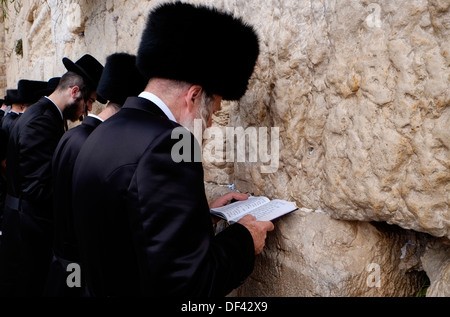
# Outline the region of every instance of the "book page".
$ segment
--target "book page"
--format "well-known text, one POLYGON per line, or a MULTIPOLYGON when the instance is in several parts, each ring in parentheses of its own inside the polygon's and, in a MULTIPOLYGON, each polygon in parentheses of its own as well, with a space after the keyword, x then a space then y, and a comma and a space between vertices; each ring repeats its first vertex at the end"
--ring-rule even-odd
POLYGON ((296 205, 294 203, 282 200, 277 200, 275 199, 270 202, 259 207, 251 211, 250 214, 254 215, 258 220, 264 221, 268 221, 272 220, 297 209, 296 205))
POLYGON ((270 201, 268 198, 262 196, 258 197, 250 196, 247 200, 239 201, 226 205, 222 207, 215 208, 210 211, 213 213, 220 213, 224 215, 228 221, 236 221, 249 212, 254 209, 266 204, 270 201))

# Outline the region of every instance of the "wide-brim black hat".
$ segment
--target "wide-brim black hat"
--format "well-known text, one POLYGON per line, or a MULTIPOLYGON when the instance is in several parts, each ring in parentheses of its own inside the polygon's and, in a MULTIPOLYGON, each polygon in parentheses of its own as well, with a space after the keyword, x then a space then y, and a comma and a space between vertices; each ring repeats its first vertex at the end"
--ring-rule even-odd
POLYGON ((46 83, 45 87, 36 91, 35 94, 35 95, 38 99, 43 96, 48 96, 52 94, 54 92, 58 85, 61 77, 52 77, 54 78, 50 78, 46 83))
POLYGON ((19 93, 18 89, 7 89, 6 91, 5 104, 9 105, 16 104, 20 104, 25 103, 23 99, 19 94, 19 93))
POLYGON ((180 2, 174 2, 160 5, 150 12, 141 40, 137 55, 137 67, 148 79, 157 77, 178 80, 201 85, 207 92, 220 95, 225 100, 238 100, 245 94, 259 54, 259 42, 258 37, 253 27, 232 15, 207 6, 197 6, 180 2))
POLYGON ((34 103, 38 101, 40 97, 41 96, 37 96, 37 92, 46 88, 47 86, 47 82, 45 81, 39 81, 33 80, 21 79, 18 83, 18 95, 20 103, 34 103))
MULTIPOLYGON (((75 63, 66 57, 63 58, 62 61, 67 70, 76 73, 84 78, 87 84, 92 90, 96 91, 101 76, 104 68, 102 64, 99 61, 89 54, 85 54, 78 60, 75 63)), ((97 98, 98 102, 105 103, 107 101, 102 98, 97 98)))
POLYGON ((12 104, 10 100, 10 92, 7 91, 12 90, 14 89, 7 89, 6 91, 6 95, 5 93, 3 104, 8 105, 6 106, 11 106, 12 104))
POLYGON ((97 88, 97 95, 102 97, 116 104, 123 105, 128 96, 136 96, 144 90, 148 81, 145 78, 138 70, 136 66, 136 56, 125 53, 115 53, 107 57, 103 72, 97 88))

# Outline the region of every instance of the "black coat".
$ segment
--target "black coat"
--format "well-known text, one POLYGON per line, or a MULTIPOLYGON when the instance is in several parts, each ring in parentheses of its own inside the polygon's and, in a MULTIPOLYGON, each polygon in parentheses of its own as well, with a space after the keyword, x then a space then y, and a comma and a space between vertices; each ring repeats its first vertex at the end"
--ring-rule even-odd
POLYGON ((82 296, 83 288, 73 287, 68 287, 67 282, 67 277, 71 274, 71 270, 67 270, 68 263, 79 263, 78 247, 76 240, 73 221, 72 200, 72 174, 75 161, 81 148, 85 141, 91 133, 102 121, 90 116, 86 116, 82 123, 66 132, 60 141, 53 156, 52 166, 53 182, 54 208, 54 219, 55 237, 53 247, 54 256, 50 267, 48 280, 46 285, 45 296, 77 297, 82 296))
MULTIPOLYGON (((3 229, 1 229, 3 218, 4 209, 5 207, 5 203, 7 191, 7 182, 0 174, 0 231, 3 229)), ((0 237, 0 245, 1 243, 1 235, 0 237)))
POLYGON ((53 155, 59 141, 65 132, 64 127, 64 121, 59 111, 50 99, 42 97, 39 101, 29 108, 21 117, 17 122, 11 132, 8 148, 7 161, 7 177, 9 185, 8 192, 11 195, 26 200, 35 207, 38 215, 49 220, 53 217, 52 209, 53 205, 52 196, 53 191, 52 184, 51 164, 53 155))
MULTIPOLYGON (((172 131, 180 125, 169 120, 157 106, 143 98, 129 97, 121 111, 103 123, 92 133, 84 144, 76 161, 73 176, 73 195, 76 231, 80 245, 83 272, 91 293, 97 296, 132 296, 136 295, 153 296, 224 296, 233 290, 252 272, 254 263, 254 245, 249 231, 240 224, 232 225, 217 235, 214 233, 204 186, 202 162, 185 162, 175 163, 171 156, 172 147, 180 141, 171 137, 172 131)), ((193 147, 200 147, 191 133, 186 133, 193 147)))
POLYGON ((54 204, 55 245, 54 246, 55 253, 66 260, 78 262, 79 258, 78 254, 73 222, 72 201, 72 174, 76 159, 81 148, 84 143, 93 130, 102 122, 98 119, 93 117, 87 116, 80 125, 71 129, 64 134, 59 143, 54 154, 52 164, 53 182, 54 204))
POLYGON ((17 122, 11 132, 8 145, 7 161, 8 194, 21 204, 12 204, 7 198, 3 223, 3 236, 0 257, 0 294, 6 293, 10 296, 41 296, 43 292, 52 255, 53 231, 53 195, 51 165, 52 157, 60 139, 64 133, 64 122, 59 111, 52 101, 43 97, 26 111, 17 122))
POLYGON ((15 112, 9 112, 7 115, 2 118, 1 123, 1 128, 10 135, 12 128, 15 124, 14 124, 21 115, 15 112))

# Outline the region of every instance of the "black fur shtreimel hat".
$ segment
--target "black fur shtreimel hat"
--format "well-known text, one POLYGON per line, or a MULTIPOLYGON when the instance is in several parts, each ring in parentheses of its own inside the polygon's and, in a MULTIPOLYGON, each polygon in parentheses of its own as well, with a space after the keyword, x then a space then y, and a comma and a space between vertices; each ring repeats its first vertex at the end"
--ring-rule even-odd
POLYGON ((149 13, 147 23, 142 35, 137 55, 137 67, 147 79, 158 77, 168 79, 178 80, 200 85, 209 93, 222 96, 224 100, 238 100, 245 94, 259 54, 259 39, 253 27, 247 24, 240 19, 211 7, 175 2, 160 5, 149 13))
POLYGON ((37 92, 47 87, 47 82, 43 81, 30 80, 26 79, 21 79, 18 83, 18 92, 19 98, 21 102, 19 103, 34 103, 38 101, 40 97, 40 96, 37 95, 37 92))
POLYGON ((46 83, 46 86, 41 89, 40 89, 35 92, 35 96, 39 98, 43 96, 48 96, 52 94, 54 92, 58 85, 61 78, 62 77, 52 77, 54 78, 50 78, 46 83))
POLYGON ((97 94, 105 99, 117 104, 123 105, 128 96, 136 96, 144 90, 147 84, 147 80, 143 76, 136 68, 136 56, 125 53, 114 53, 107 57, 103 72, 97 88, 97 94))
POLYGON ((8 89, 7 88, 6 93, 4 100, 4 104, 10 106, 15 103, 17 103, 18 97, 18 90, 16 89, 8 89))
POLYGON ((47 86, 47 82, 24 79, 19 80, 17 85, 18 89, 8 89, 6 92, 6 102, 8 105, 17 104, 31 104, 37 102, 39 98, 36 97, 36 92, 41 89, 47 86))

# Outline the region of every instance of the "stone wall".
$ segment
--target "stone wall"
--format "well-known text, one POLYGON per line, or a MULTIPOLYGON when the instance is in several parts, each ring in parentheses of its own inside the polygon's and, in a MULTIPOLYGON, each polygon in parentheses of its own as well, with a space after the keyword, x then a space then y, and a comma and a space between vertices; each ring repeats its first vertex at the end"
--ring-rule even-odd
POLYGON ((5 51, 4 47, 5 43, 5 30, 4 26, 5 26, 4 22, 2 18, 0 18, 0 98, 3 99, 3 98, 6 94, 6 88, 7 84, 6 79, 6 63, 4 51, 5 51))
POLYGON ((297 201, 300 205, 313 209, 322 209, 335 218, 353 220, 382 221, 438 236, 450 237, 450 213, 448 208, 450 184, 450 131, 447 127, 450 119, 450 68, 449 45, 450 3, 433 1, 377 1, 282 1, 281 5, 269 4, 246 18, 257 25, 262 37, 262 52, 257 70, 249 92, 240 103, 232 105, 230 124, 234 126, 280 127, 280 167, 275 173, 260 173, 260 164, 234 163, 234 181, 237 187, 248 192, 297 201))
MULTIPOLYGON (((233 185, 239 191, 294 201, 304 210, 324 212, 291 215, 279 221, 248 285, 263 280, 274 288, 243 286, 239 295, 321 296, 334 295, 350 296, 411 295, 422 281, 421 271, 425 269, 433 284, 433 295, 450 294, 438 286, 449 276, 449 264, 425 250, 441 250, 448 255, 446 244, 450 236, 450 170, 450 106, 450 2, 441 0, 417 1, 320 0, 310 1, 286 0, 192 0, 187 2, 210 4, 242 17, 255 26, 261 40, 261 54, 247 93, 239 102, 223 103, 223 109, 215 118, 215 127, 226 127, 267 128, 267 140, 278 141, 279 146, 268 161, 259 156, 257 161, 250 161, 250 153, 262 144, 247 144, 245 161, 217 159, 230 156, 236 149, 216 146, 205 134, 205 180, 208 185, 233 185), (397 293, 389 287, 360 290, 368 274, 363 268, 373 262, 396 274, 397 293), (414 250, 416 262, 403 265, 399 260, 409 241, 421 241, 414 250), (388 235, 372 225, 373 221, 399 227, 388 235), (309 248, 300 247, 312 242, 307 236, 321 233, 319 242, 309 248), (342 266, 340 272, 330 277, 336 264, 350 260, 357 263, 342 266), (320 259, 321 253, 337 255, 327 263, 320 259), (368 251, 360 254, 344 249, 343 245, 368 251), (328 236, 322 234, 325 223, 331 229, 328 236), (367 240, 360 236, 356 232, 368 232, 367 240), (424 256, 428 259, 423 268, 420 260, 424 256), (428 241, 432 241, 433 248, 426 248, 428 241), (276 127, 279 134, 270 134, 276 127), (333 252, 324 252, 332 247, 333 252)), ((148 11, 162 0, 142 1, 35 0, 19 2, 17 9, 10 7, 8 19, 0 27, 4 55, 6 82, 0 80, 0 91, 15 86, 20 78, 47 80, 65 72, 61 59, 65 56, 73 60, 88 52, 104 63, 108 55, 115 52, 126 52, 135 54, 148 11), (21 39, 23 48, 21 55, 14 50, 21 39)))

